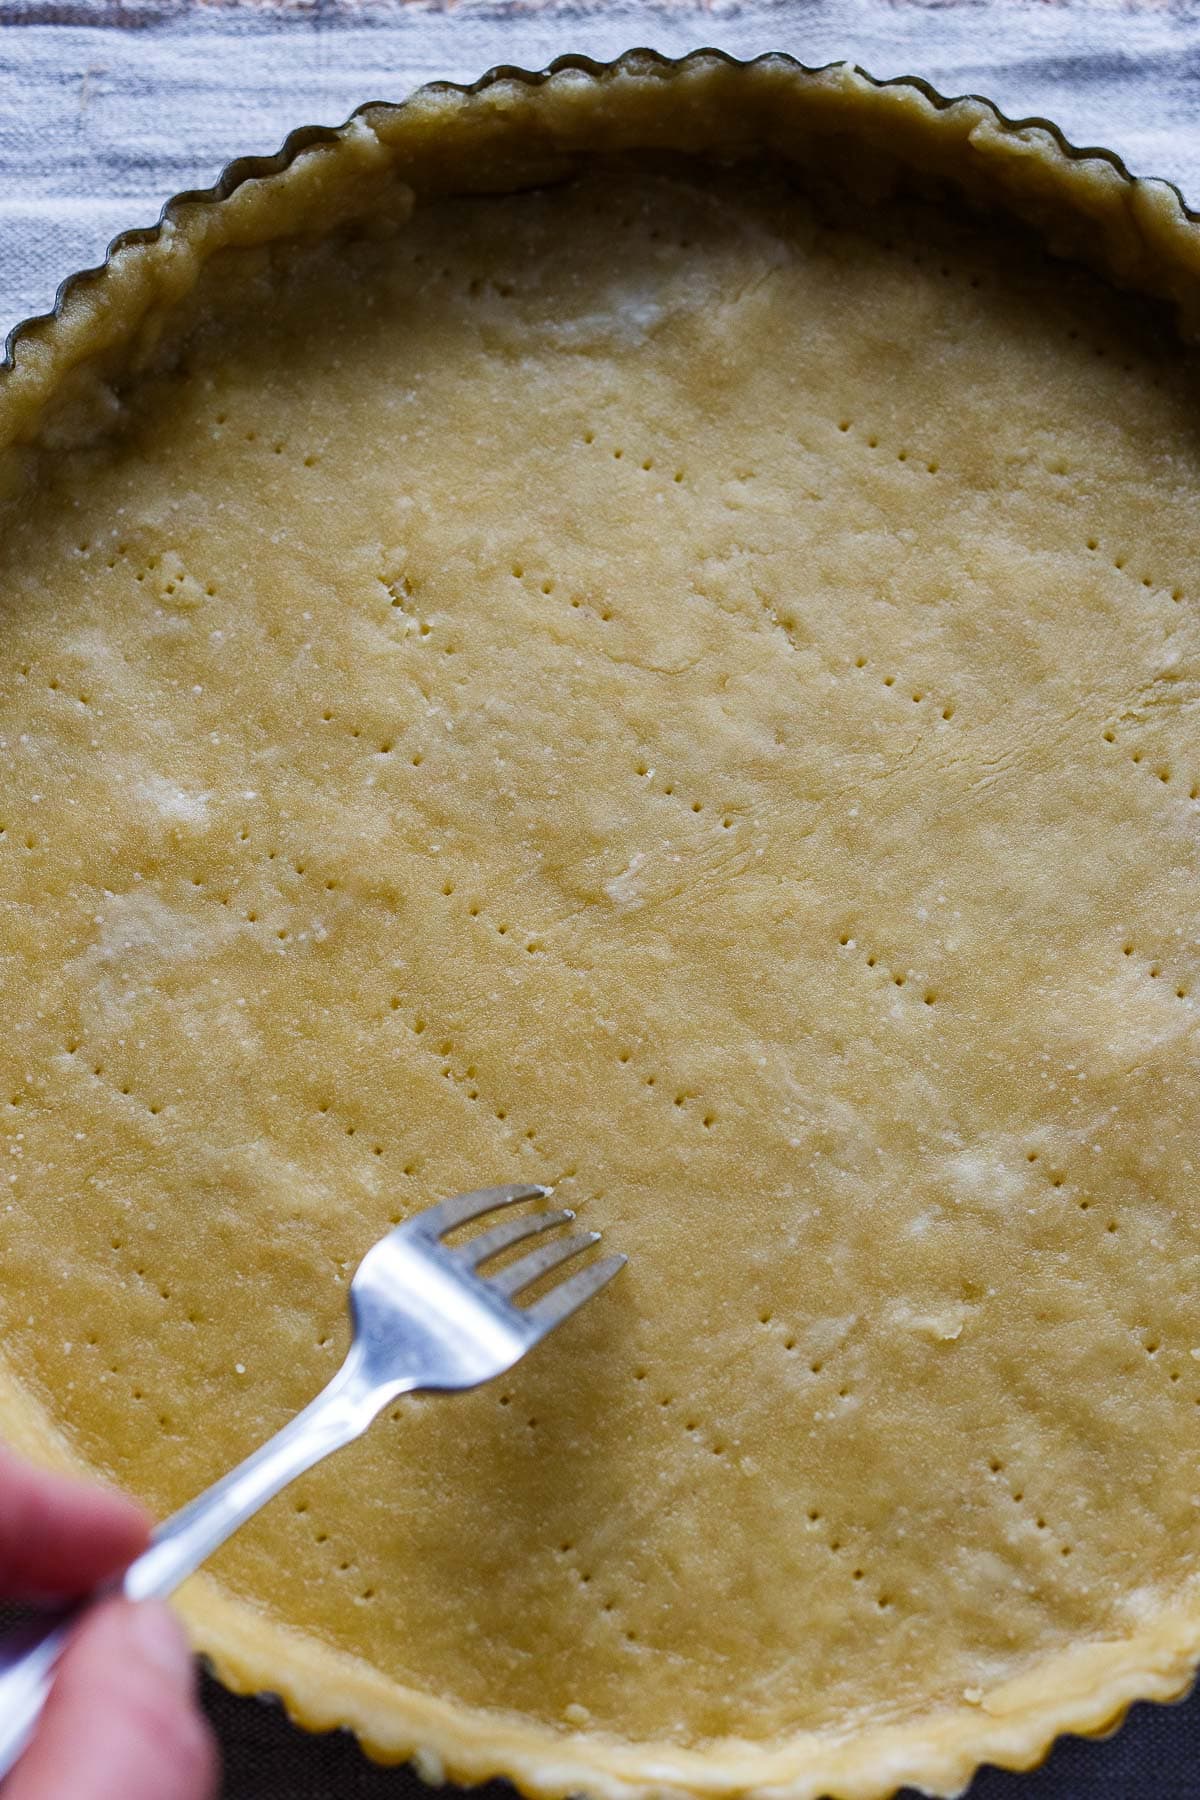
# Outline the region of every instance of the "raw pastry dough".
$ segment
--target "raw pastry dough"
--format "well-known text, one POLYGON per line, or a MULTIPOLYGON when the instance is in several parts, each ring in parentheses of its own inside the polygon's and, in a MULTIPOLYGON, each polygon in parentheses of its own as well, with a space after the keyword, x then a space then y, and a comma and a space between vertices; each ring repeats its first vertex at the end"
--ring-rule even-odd
POLYGON ((351 1723, 374 1753, 471 1780, 503 1771, 530 1793, 882 1795, 906 1779, 948 1792, 984 1757, 1027 1764, 1058 1729, 1102 1726, 1136 1695, 1179 1692, 1200 1640, 1200 1214, 1196 1181, 1200 975, 1200 483, 1194 367, 1158 314, 1044 253, 1014 214, 1062 245, 1086 238, 1126 281, 1180 300, 1194 292, 1195 242, 1174 201, 971 108, 939 112, 915 90, 702 60, 425 96, 178 220, 24 341, 1 389, 0 938, 4 972, 3 1414, 25 1446, 113 1476, 165 1512, 214 1477, 306 1401, 342 1356, 347 1274, 391 1219, 481 1181, 544 1180, 631 1258, 623 1279, 510 1379, 464 1399, 412 1401, 267 1509, 183 1596, 198 1641, 234 1685, 278 1689, 307 1724, 351 1723), (999 217, 945 201, 958 177, 999 217))

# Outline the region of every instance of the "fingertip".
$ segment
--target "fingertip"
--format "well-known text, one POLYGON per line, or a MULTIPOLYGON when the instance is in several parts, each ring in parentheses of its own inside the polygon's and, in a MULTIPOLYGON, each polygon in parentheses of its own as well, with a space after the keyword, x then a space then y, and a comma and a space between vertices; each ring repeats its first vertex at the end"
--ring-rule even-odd
POLYGON ((12 1800, 40 1800, 44 1794, 70 1794, 73 1800, 210 1800, 216 1788, 217 1762, 214 1738, 196 1703, 194 1662, 185 1635, 169 1608, 157 1601, 134 1603, 115 1598, 93 1609, 67 1649, 35 1738, 12 1778, 12 1800))
POLYGON ((160 1676, 185 1693, 191 1693, 195 1687, 195 1667, 190 1645, 181 1624, 171 1609, 162 1601, 148 1600, 126 1608, 125 1628, 129 1633, 137 1656, 160 1676))
POLYGON ((147 1547, 155 1522, 151 1514, 134 1498, 116 1489, 69 1480, 66 1484, 70 1505, 84 1513, 89 1528, 102 1543, 109 1560, 108 1574, 123 1568, 147 1547))
POLYGON ((147 1544, 152 1522, 139 1504, 124 1494, 30 1466, 6 1451, 0 1451, 0 1587, 10 1597, 45 1598, 83 1592, 127 1565, 147 1544))

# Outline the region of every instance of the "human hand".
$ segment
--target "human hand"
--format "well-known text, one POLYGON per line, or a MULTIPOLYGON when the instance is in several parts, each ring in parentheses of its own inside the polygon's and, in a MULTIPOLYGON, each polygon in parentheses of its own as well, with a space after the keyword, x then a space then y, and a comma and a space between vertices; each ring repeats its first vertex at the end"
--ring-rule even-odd
MULTIPOLYGON (((171 1611, 160 1603, 110 1599, 91 1610, 67 1646, 35 1735, 1 1791, 5 1800, 210 1800, 216 1793, 216 1754, 211 1734, 196 1705, 194 1669, 186 1640, 171 1611)), ((0 1455, 0 1594, 15 1600, 74 1599, 121 1570, 146 1547, 150 1523, 139 1507, 125 1497, 37 1471, 6 1455, 0 1455)))

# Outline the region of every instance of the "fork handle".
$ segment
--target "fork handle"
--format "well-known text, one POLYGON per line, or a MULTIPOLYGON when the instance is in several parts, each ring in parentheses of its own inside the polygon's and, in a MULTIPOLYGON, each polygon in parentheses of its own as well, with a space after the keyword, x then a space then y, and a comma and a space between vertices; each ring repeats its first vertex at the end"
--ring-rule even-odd
POLYGON ((390 1394, 368 1385, 357 1349, 354 1345, 340 1370, 316 1398, 252 1455, 156 1528, 149 1546, 117 1580, 76 1605, 27 1624, 0 1641, 0 1780, 7 1774, 26 1747, 50 1690, 54 1670, 75 1628, 97 1599, 120 1593, 132 1600, 166 1597, 270 1498, 325 1456, 360 1436, 390 1394))
POLYGON ((165 1597, 198 1568, 203 1561, 285 1486, 332 1452, 359 1437, 387 1397, 369 1387, 363 1378, 361 1354, 353 1346, 345 1362, 323 1391, 258 1450, 155 1529, 149 1548, 128 1567, 120 1586, 130 1600, 165 1597))

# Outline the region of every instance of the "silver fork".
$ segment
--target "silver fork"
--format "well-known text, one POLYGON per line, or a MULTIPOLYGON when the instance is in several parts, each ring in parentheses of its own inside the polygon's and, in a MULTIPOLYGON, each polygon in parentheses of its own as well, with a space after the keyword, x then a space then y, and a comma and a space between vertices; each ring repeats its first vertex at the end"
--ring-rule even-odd
MULTIPOLYGON (((599 1241, 596 1230, 556 1236, 489 1275, 482 1267, 511 1246, 573 1220, 570 1209, 511 1216, 453 1247, 444 1240, 456 1228, 517 1202, 547 1197, 550 1190, 538 1185, 485 1188, 444 1200, 392 1230, 367 1252, 348 1291, 353 1337, 346 1359, 322 1392, 261 1448, 157 1528, 147 1549, 109 1590, 135 1600, 168 1595, 266 1502, 328 1454, 357 1438, 390 1401, 411 1390, 455 1391, 469 1389, 502 1374, 596 1293, 616 1274, 627 1258, 616 1253, 588 1263, 523 1308, 515 1299, 538 1279, 599 1241)), ((0 1648, 0 1778, 7 1774, 27 1743, 50 1688, 53 1670, 88 1601, 13 1634, 0 1648)))

